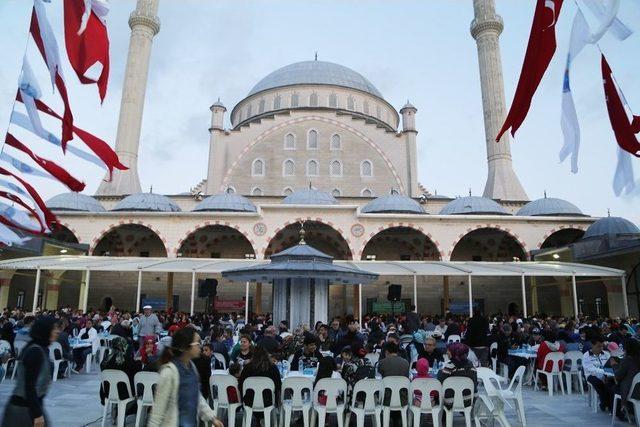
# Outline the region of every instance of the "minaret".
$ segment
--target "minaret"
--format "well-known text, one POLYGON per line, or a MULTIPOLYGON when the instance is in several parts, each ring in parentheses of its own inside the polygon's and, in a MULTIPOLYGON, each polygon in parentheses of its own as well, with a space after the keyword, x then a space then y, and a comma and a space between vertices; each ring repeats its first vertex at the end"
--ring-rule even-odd
POLYGON ((224 134, 224 116, 226 109, 219 97, 218 100, 210 107, 211 113, 210 142, 208 167, 207 176, 207 183, 205 189, 205 194, 210 195, 218 193, 220 189, 222 175, 221 173, 224 169, 224 157, 225 159, 224 147, 220 140, 224 134))
POLYGON ((407 159, 406 170, 407 168, 407 185, 406 183, 407 196, 412 197, 416 197, 420 196, 418 187, 417 164, 417 144, 416 137, 418 132, 416 128, 415 117, 417 110, 418 109, 407 100, 407 102, 400 111, 402 118, 402 132, 405 136, 407 159))
POLYGON ((159 0, 138 0, 136 8, 131 14, 128 21, 131 29, 131 34, 127 62, 123 87, 115 150, 123 164, 129 168, 127 171, 114 170, 112 182, 102 182, 97 191, 97 195, 121 195, 137 193, 141 192, 141 188, 137 165, 140 135, 151 50, 153 38, 160 30, 160 22, 157 15, 159 0))
POLYGON ((499 41, 499 36, 503 29, 503 20, 495 11, 495 0, 473 0, 474 12, 474 19, 471 24, 471 33, 477 44, 485 129, 485 135, 488 165, 488 175, 483 196, 494 199, 513 200, 529 200, 513 169, 510 148, 510 137, 506 132, 498 144, 495 139, 506 116, 504 89, 499 41))

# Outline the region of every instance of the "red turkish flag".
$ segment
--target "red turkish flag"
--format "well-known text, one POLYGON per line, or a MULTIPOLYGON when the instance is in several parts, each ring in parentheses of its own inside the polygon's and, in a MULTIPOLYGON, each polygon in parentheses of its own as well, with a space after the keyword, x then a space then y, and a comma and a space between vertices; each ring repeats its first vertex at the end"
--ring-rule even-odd
POLYGON ((497 143, 509 127, 513 136, 525 119, 531 104, 532 99, 543 76, 556 50, 556 43, 555 28, 563 2, 563 0, 537 0, 535 12, 526 53, 513 101, 506 119, 496 138, 497 143))
POLYGON ((81 0, 64 0, 64 9, 65 42, 68 58, 81 83, 86 84, 97 84, 101 101, 105 98, 107 90, 109 71, 109 42, 106 25, 101 21, 92 10, 83 33, 78 34, 82 21, 82 17, 85 11, 85 2, 81 0), (85 73, 97 63, 102 64, 102 70, 97 80, 90 78, 85 73))
POLYGON ((607 107, 611 125, 615 135, 619 147, 637 157, 640 157, 640 144, 635 135, 640 132, 640 116, 633 116, 632 120, 630 121, 618 91, 612 77, 612 71, 604 55, 601 56, 601 65, 604 89, 607 107))

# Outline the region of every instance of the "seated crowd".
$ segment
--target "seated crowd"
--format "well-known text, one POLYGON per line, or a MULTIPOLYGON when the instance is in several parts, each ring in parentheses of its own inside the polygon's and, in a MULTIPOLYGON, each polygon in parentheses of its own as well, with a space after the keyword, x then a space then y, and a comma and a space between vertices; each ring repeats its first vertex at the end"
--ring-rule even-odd
MULTIPOLYGON (((280 394, 282 370, 314 372, 316 382, 323 378, 343 378, 351 388, 359 379, 402 375, 409 378, 427 378, 435 375, 440 382, 450 376, 470 377, 477 389, 477 367, 491 367, 492 359, 508 368, 505 374, 511 377, 520 366, 528 366, 528 359, 514 354, 511 350, 523 348, 536 354, 534 369, 548 370, 544 357, 551 352, 578 351, 583 354, 582 365, 585 377, 599 395, 600 409, 611 411, 614 393, 622 396, 618 416, 633 416, 633 406, 626 404, 629 397, 639 397, 630 385, 640 368, 640 326, 636 320, 607 319, 596 317, 582 317, 576 321, 568 318, 540 315, 524 318, 518 315, 468 316, 449 314, 445 316, 421 316, 413 312, 394 316, 373 314, 364 316, 362 323, 349 316, 333 319, 326 324, 319 322, 313 327, 301 325, 292 330, 286 321, 274 322, 270 315, 256 315, 248 321, 239 315, 199 314, 191 316, 169 310, 153 313, 149 306, 138 314, 112 309, 105 313, 64 310, 46 313, 56 318, 60 333, 57 339, 61 346, 64 358, 76 372, 82 369, 88 354, 95 354, 105 330, 109 335, 110 345, 100 364, 101 369, 115 369, 127 373, 133 390, 133 376, 142 370, 158 372, 171 360, 178 368, 171 374, 189 378, 199 383, 199 392, 206 401, 210 396, 209 378, 213 370, 225 368, 238 379, 240 396, 228 396, 230 401, 239 402, 245 383, 253 377, 268 377, 274 381, 276 396, 280 394), (175 362, 176 352, 188 361, 193 360, 194 372, 175 362), (74 337, 92 342, 90 346, 73 348, 70 344, 74 337), (613 375, 605 375, 605 368, 612 368, 613 375)), ((16 343, 29 340, 29 331, 36 317, 19 310, 5 310, 0 319, 0 362, 16 356, 16 343)), ((243 403, 251 404, 252 396, 248 394, 243 403)), ((103 399, 108 391, 101 389, 100 394, 103 399)), ((162 407, 165 415, 173 409, 162 407)))

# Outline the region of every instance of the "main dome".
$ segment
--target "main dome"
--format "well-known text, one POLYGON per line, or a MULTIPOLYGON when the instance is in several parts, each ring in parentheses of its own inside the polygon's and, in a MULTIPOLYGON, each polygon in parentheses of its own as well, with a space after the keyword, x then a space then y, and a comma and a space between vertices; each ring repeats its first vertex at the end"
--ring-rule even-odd
POLYGON ((350 68, 334 63, 323 61, 304 61, 291 64, 276 70, 271 73, 258 82, 249 92, 248 97, 263 91, 280 87, 309 84, 316 85, 331 85, 344 87, 363 91, 382 99, 383 97, 376 87, 363 76, 350 68))

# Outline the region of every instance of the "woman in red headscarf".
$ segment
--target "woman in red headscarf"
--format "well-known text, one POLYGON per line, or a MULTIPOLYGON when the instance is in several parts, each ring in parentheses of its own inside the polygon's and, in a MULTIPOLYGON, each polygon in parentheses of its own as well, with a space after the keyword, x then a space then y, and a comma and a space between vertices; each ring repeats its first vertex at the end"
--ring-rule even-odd
POLYGON ((148 367, 151 366, 155 366, 159 358, 157 346, 155 341, 155 337, 151 336, 145 336, 143 342, 143 344, 140 348, 139 352, 140 358, 142 362, 145 367, 145 370, 149 370, 148 367))

